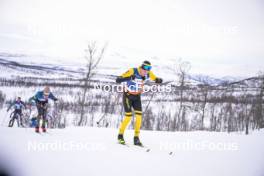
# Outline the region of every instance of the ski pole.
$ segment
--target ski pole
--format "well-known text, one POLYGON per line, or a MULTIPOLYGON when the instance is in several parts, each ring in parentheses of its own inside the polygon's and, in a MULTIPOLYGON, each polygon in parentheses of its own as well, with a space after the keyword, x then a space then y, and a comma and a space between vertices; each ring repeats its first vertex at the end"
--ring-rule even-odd
POLYGON ((101 121, 102 120, 104 119, 106 114, 105 114, 96 122, 98 126, 101 121))
MULTIPOLYGON (((143 113, 141 114, 144 115, 146 113, 150 104, 150 103, 152 100, 154 96, 155 92, 153 90, 151 97, 148 101, 148 103, 143 113)), ((169 81, 165 82, 160 84, 161 85, 166 85, 172 82, 173 81, 169 81)))

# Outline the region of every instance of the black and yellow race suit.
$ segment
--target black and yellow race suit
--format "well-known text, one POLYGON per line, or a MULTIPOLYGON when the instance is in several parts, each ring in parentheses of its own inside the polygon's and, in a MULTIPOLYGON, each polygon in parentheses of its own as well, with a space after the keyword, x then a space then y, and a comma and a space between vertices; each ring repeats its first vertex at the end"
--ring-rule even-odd
POLYGON ((146 76, 141 76, 139 72, 140 72, 141 67, 137 68, 132 68, 117 78, 116 82, 118 83, 125 82, 125 86, 123 98, 123 104, 125 112, 125 116, 120 126, 119 130, 119 134, 124 134, 124 132, 127 126, 131 120, 132 118, 132 110, 134 110, 135 116, 135 125, 134 123, 135 136, 139 136, 142 118, 142 112, 141 95, 142 91, 143 93, 144 83, 149 80, 156 81, 160 78, 158 78, 154 75, 152 71, 149 71, 146 76))

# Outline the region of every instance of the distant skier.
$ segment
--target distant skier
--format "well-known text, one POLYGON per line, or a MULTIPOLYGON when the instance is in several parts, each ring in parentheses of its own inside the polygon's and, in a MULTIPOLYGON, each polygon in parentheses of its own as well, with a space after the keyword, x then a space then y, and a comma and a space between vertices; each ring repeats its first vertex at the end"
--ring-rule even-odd
POLYGON ((9 120, 9 125, 7 126, 12 127, 13 127, 14 122, 16 119, 18 127, 21 125, 23 128, 22 118, 23 114, 22 113, 22 109, 25 108, 26 108, 26 104, 22 101, 21 102, 21 97, 17 97, 17 99, 12 103, 10 105, 7 110, 7 112, 13 107, 14 107, 14 111, 12 116, 11 117, 10 122, 9 120))
POLYGON ((30 103, 32 100, 35 101, 38 110, 37 123, 37 124, 35 128, 35 132, 39 133, 40 121, 42 118, 42 123, 41 127, 43 132, 46 132, 47 115, 47 111, 48 99, 53 99, 51 100, 56 101, 58 100, 51 92, 49 87, 47 86, 46 86, 43 91, 38 91, 34 96, 29 99, 30 103))
POLYGON ((124 132, 132 117, 132 108, 133 108, 135 115, 134 136, 134 145, 142 146, 142 143, 140 141, 139 136, 142 118, 142 113, 141 94, 143 91, 143 87, 145 82, 149 80, 155 81, 157 83, 162 83, 162 79, 155 76, 153 72, 151 70, 152 67, 150 62, 148 61, 144 61, 142 65, 137 68, 132 68, 117 78, 116 81, 117 83, 126 82, 125 88, 123 96, 123 104, 125 112, 125 116, 121 124, 119 129, 118 140, 120 144, 125 144, 124 136, 124 132))

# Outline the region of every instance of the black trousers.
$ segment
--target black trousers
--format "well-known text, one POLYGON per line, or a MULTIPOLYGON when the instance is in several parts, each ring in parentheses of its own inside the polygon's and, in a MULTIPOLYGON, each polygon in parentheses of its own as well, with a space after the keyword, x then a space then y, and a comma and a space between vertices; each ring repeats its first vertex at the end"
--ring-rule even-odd
POLYGON ((22 114, 22 110, 20 109, 15 109, 14 113, 19 115, 21 118, 22 114))
POLYGON ((37 124, 36 128, 39 128, 40 124, 40 120, 42 119, 42 128, 45 128, 47 121, 47 117, 46 119, 47 113, 47 103, 37 103, 38 116, 37 119, 37 124))
POLYGON ((14 115, 12 115, 8 125, 9 127, 13 127, 14 122, 16 119, 18 127, 20 127, 20 125, 23 126, 22 121, 22 110, 20 109, 15 109, 13 113, 12 114, 14 115))
POLYGON ((142 113, 142 109, 141 96, 140 94, 136 95, 130 94, 126 92, 124 92, 123 97, 123 103, 124 109, 126 113, 130 113, 132 112, 132 108, 136 111, 141 111, 142 113))

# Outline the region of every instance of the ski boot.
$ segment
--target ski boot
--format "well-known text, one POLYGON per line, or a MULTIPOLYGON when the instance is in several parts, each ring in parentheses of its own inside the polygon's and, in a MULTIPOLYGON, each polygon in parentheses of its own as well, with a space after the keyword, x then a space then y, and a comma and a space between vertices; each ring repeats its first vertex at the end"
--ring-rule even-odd
POLYGON ((119 134, 118 136, 118 140, 119 144, 125 145, 125 141, 123 137, 123 134, 119 134))
POLYGON ((42 132, 46 133, 47 131, 45 127, 42 127, 42 132))
POLYGON ((9 122, 8 127, 13 127, 14 122, 15 121, 11 119, 9 122))
POLYGON ((134 139, 134 145, 143 147, 143 145, 140 141, 139 137, 137 136, 135 136, 134 139))
POLYGON ((35 132, 37 133, 41 132, 39 130, 39 127, 35 127, 35 132))

